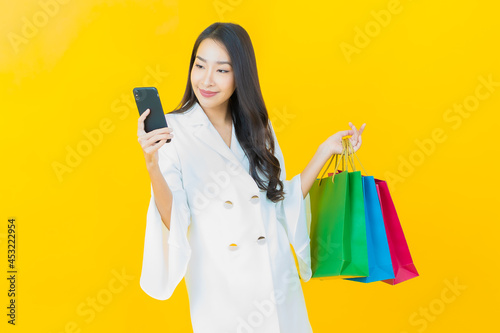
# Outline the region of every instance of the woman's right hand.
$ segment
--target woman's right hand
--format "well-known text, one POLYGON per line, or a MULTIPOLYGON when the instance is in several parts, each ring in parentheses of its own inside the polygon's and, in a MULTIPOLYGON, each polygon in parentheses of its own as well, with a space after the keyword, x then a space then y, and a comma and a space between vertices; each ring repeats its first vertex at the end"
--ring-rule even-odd
POLYGON ((173 137, 172 133, 173 129, 168 127, 157 129, 150 132, 146 133, 144 127, 144 121, 149 114, 151 109, 147 109, 146 111, 142 113, 138 120, 138 140, 140 144, 143 151, 147 166, 150 167, 158 165, 158 150, 165 144, 167 140, 173 137), (155 142, 160 141, 157 143, 155 142))

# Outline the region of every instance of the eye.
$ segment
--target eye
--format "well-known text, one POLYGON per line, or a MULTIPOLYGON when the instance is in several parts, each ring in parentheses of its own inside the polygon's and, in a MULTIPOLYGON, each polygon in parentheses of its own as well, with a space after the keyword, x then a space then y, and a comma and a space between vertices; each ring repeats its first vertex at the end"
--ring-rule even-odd
MULTIPOLYGON (((230 71, 226 70, 219 69, 219 71, 224 72, 222 73, 227 73, 230 71)), ((198 68, 203 68, 203 66, 198 64, 196 64, 194 65, 198 68)))

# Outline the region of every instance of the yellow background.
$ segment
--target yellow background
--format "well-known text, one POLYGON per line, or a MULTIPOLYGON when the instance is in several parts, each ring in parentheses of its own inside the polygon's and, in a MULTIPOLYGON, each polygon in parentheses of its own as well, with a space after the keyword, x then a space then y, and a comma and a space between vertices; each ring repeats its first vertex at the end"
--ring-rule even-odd
POLYGON ((491 167, 498 154, 497 124, 500 99, 499 4, 489 0, 449 1, 287 1, 237 0, 203 1, 42 1, 3 1, 0 17, 0 36, 2 179, 0 241, 2 263, 1 304, 2 332, 191 332, 191 324, 184 280, 180 283, 171 299, 161 302, 146 295, 139 287, 147 207, 150 197, 150 183, 136 134, 138 113, 132 99, 132 87, 150 84, 158 87, 166 113, 176 107, 185 89, 189 59, 195 39, 211 22, 220 21, 239 23, 250 33, 255 50, 263 95, 285 156, 288 180, 303 170, 321 142, 337 131, 347 129, 349 120, 357 126, 367 123, 359 156, 369 174, 388 181, 420 277, 392 286, 381 282, 366 284, 340 280, 302 282, 313 332, 480 332, 498 329, 498 262, 499 204, 497 170, 491 167), (7 218, 17 218, 17 326, 7 325, 7 218), (59 177, 53 165, 64 164, 71 148, 88 152, 59 177), (455 104, 469 103, 470 112, 450 113, 455 104), (380 10, 393 11, 381 25, 375 18, 380 10), (103 136, 90 145, 85 132, 103 136), (479 78, 498 82, 487 90, 479 78), (426 155, 415 141, 428 142, 426 155), (441 131, 439 143, 433 137, 433 131, 441 131), (351 46, 350 56, 341 50, 351 46), (462 289, 449 289, 456 282, 462 289), (360 31, 370 32, 363 40, 360 31))

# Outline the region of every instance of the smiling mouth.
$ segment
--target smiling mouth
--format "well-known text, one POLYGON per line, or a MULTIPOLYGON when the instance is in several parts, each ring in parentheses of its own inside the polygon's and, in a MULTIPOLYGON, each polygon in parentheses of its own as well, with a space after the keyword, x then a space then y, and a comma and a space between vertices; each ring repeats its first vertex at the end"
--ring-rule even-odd
POLYGON ((199 89, 200 93, 204 96, 206 97, 210 97, 216 95, 218 92, 207 91, 202 89, 199 89))

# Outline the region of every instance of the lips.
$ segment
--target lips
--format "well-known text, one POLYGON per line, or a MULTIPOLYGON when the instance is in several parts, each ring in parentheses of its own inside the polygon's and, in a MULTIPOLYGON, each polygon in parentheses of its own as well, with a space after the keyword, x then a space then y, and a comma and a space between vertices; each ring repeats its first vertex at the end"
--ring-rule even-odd
POLYGON ((217 94, 219 92, 214 92, 208 91, 201 89, 199 89, 201 94, 203 95, 201 96, 207 97, 211 97, 217 94))

